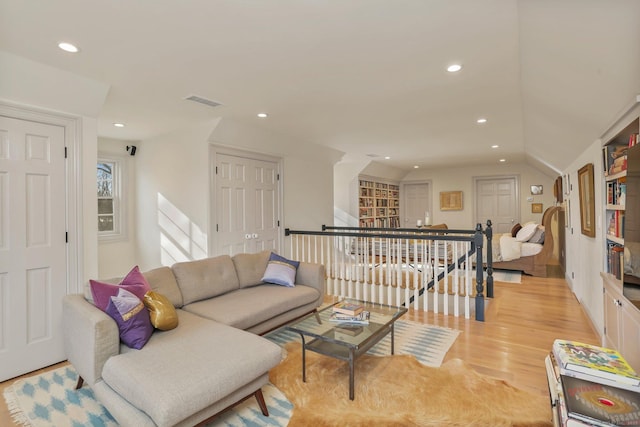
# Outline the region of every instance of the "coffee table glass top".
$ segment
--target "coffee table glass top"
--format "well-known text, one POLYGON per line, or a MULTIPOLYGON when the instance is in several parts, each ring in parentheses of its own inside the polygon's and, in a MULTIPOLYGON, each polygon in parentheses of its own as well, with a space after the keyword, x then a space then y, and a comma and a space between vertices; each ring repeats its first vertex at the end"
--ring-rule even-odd
POLYGON ((317 312, 287 326, 289 330, 328 342, 339 344, 344 346, 358 348, 368 343, 369 339, 378 335, 380 331, 387 328, 408 310, 404 307, 397 307, 380 304, 363 302, 351 299, 345 301, 359 304, 364 306, 364 310, 369 311, 370 315, 368 324, 340 323, 330 320, 333 310, 333 304, 322 309, 317 312))

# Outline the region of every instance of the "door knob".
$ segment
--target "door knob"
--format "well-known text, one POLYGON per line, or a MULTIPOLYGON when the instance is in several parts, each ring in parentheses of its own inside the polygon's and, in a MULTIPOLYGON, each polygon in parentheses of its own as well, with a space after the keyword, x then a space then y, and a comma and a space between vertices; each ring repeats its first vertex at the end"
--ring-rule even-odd
POLYGON ((252 238, 251 234, 245 234, 245 239, 250 239, 252 238))
POLYGON ((252 233, 252 238, 255 239, 259 238, 258 237, 258 234, 254 233, 253 235, 252 233))

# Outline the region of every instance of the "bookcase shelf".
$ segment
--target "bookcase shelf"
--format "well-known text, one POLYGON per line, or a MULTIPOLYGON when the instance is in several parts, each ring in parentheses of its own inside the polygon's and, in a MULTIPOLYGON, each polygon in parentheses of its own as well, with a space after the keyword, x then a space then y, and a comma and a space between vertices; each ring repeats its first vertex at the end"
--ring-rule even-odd
POLYGON ((364 177, 359 177, 359 226, 369 228, 398 228, 400 225, 399 192, 399 185, 396 183, 383 182, 364 177))

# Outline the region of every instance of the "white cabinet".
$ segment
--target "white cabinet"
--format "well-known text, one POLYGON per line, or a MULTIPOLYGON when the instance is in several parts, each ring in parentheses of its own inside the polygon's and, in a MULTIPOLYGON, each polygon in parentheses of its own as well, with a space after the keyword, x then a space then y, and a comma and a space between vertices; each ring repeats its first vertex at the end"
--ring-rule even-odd
POLYGON ((603 273, 602 275, 604 286, 604 320, 605 332, 603 345, 618 350, 636 371, 640 373, 640 310, 635 306, 623 295, 620 281, 610 274, 603 273))

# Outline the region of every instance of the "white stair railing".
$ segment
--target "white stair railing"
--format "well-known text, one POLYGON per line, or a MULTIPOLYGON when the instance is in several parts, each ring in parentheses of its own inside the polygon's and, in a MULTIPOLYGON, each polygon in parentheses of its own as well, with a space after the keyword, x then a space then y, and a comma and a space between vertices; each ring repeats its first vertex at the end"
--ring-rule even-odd
POLYGON ((317 232, 287 230, 286 234, 290 239, 290 256, 295 260, 325 264, 327 275, 326 294, 343 298, 349 298, 390 305, 403 305, 417 310, 428 311, 461 317, 470 318, 474 311, 477 320, 484 320, 483 272, 474 272, 473 265, 482 247, 482 232, 478 230, 462 230, 364 229, 337 227, 323 227, 323 231, 317 232))

